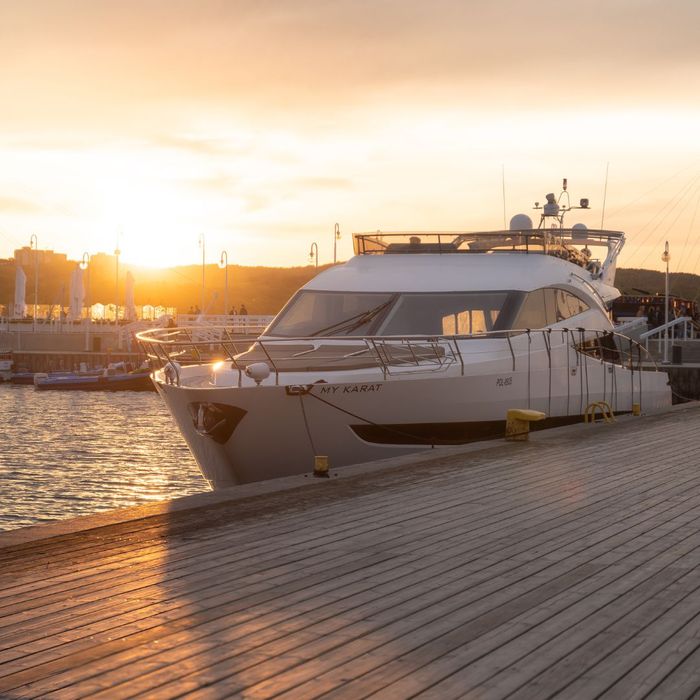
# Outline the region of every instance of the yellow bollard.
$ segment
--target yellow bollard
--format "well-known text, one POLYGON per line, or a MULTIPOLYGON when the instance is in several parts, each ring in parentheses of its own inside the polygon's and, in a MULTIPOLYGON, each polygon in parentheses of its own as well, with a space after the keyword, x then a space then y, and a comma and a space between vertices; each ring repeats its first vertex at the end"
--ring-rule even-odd
POLYGON ((640 416, 641 414, 641 407, 639 403, 633 403, 632 406, 632 415, 635 416, 640 416))
POLYGON ((547 415, 540 411, 525 409, 508 409, 506 419, 506 428, 505 439, 513 441, 527 441, 529 437, 529 422, 543 420, 547 415))
POLYGON ((329 478, 329 467, 328 456, 319 455, 315 456, 313 476, 321 478, 329 478))

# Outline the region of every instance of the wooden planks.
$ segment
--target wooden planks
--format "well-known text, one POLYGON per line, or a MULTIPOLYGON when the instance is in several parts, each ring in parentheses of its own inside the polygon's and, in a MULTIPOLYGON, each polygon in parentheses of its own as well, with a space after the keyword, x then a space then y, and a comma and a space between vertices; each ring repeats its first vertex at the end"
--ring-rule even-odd
POLYGON ((67 698, 382 697, 646 697, 689 697, 700 688, 700 460, 692 437, 700 426, 700 409, 693 407, 607 426, 584 426, 534 435, 530 444, 505 444, 463 454, 430 453, 419 463, 301 487, 144 518, 0 549, 0 696, 5 697, 67 698))

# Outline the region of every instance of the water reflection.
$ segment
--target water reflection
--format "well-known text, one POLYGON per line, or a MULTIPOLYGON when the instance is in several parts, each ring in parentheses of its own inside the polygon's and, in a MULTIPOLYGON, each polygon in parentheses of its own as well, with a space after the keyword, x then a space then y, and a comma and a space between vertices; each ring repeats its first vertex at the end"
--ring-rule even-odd
POLYGON ((8 529, 209 490, 179 432, 175 427, 160 397, 156 394, 128 392, 37 392, 33 387, 0 384, 0 428, 3 438, 0 453, 0 530, 8 529))

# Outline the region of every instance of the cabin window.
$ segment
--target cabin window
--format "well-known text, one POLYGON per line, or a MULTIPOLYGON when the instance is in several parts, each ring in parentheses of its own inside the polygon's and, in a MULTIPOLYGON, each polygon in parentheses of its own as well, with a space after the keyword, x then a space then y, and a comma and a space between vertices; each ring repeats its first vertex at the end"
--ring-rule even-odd
POLYGON ((489 292, 413 293, 398 294, 381 293, 334 292, 303 290, 294 296, 267 330, 266 335, 276 337, 342 336, 473 335, 512 328, 511 321, 522 296, 522 292, 503 291, 489 292))
POLYGON ((379 330, 380 335, 467 335, 499 330, 499 321, 509 295, 508 292, 479 292, 475 293, 402 294, 379 330))
POLYGON ((529 328, 534 329, 545 327, 568 319, 589 309, 588 304, 573 294, 563 289, 551 288, 545 288, 532 291, 526 294, 513 327, 517 329, 529 328))
POLYGON ((544 327, 548 325, 548 317, 546 305, 547 300, 544 289, 540 289, 527 293, 521 306, 513 327, 517 329, 525 329, 527 328, 536 329, 544 327))

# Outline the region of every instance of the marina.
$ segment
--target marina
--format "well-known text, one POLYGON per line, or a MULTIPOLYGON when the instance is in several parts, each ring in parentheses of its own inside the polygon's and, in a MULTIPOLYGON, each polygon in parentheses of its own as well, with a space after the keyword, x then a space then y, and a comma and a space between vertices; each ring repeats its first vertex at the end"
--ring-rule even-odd
POLYGON ((358 2, 312 0, 252 3, 216 0, 131 2, 3 2, 0 175, 0 700, 456 699, 483 700, 700 700, 700 139, 692 137, 700 120, 698 0, 668 3, 358 2))
POLYGON ((689 403, 654 415, 619 418, 616 422, 570 426, 532 434, 528 442, 494 442, 444 448, 341 470, 327 479, 296 476, 0 534, 0 693, 7 698, 186 698, 535 697, 691 697, 700 690, 700 534, 700 461, 693 437, 700 428, 700 407, 689 403))

